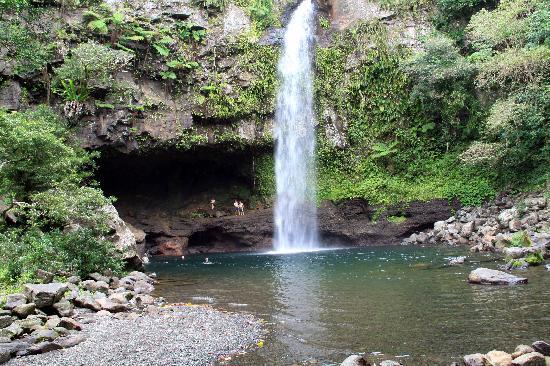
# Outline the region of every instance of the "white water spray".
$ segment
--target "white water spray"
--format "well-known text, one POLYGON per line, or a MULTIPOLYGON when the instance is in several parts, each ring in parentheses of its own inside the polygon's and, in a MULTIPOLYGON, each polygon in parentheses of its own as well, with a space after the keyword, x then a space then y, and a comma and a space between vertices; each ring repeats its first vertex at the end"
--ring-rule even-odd
POLYGON ((278 68, 280 83, 277 104, 275 135, 277 142, 275 156, 275 162, 277 194, 275 208, 275 251, 280 253, 316 250, 317 244, 316 182, 315 165, 315 118, 313 110, 313 72, 312 68, 314 33, 314 6, 311 0, 303 0, 294 13, 287 27, 284 37, 284 44, 278 68))

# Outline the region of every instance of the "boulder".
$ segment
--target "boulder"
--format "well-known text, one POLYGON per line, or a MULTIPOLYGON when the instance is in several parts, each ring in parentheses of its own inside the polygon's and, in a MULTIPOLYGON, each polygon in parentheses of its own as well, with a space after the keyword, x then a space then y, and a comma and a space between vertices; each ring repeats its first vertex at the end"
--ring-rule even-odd
POLYGON ((546 362, 543 354, 536 352, 530 352, 532 353, 527 353, 520 356, 516 358, 512 361, 512 365, 517 366, 545 366, 546 362))
POLYGON ((4 305, 4 309, 11 310, 20 305, 26 304, 27 302, 27 297, 23 294, 11 294, 6 297, 6 302, 4 305))
POLYGON ((19 353, 26 351, 30 347, 29 343, 21 341, 13 341, 6 343, 0 343, 0 364, 4 363, 10 360, 14 356, 19 353))
POLYGON ((510 221, 517 217, 518 213, 516 208, 511 208, 509 209, 503 210, 498 216, 498 220, 500 224, 504 227, 508 227, 510 221))
POLYGON ((97 301, 90 296, 88 295, 78 296, 74 301, 75 305, 79 307, 97 311, 101 310, 101 306, 97 303, 97 301))
POLYGON ((59 325, 61 320, 60 319, 58 316, 52 316, 46 321, 45 326, 49 329, 53 329, 60 326, 59 325))
POLYGON ((69 317, 73 315, 74 313, 74 307, 72 303, 66 300, 61 300, 63 301, 58 302, 53 305, 53 307, 61 317, 69 317))
POLYGON ((0 329, 7 327, 13 323, 13 322, 17 319, 12 316, 8 315, 4 315, 0 316, 0 329))
POLYGON ((83 342, 88 338, 82 334, 76 334, 57 339, 54 343, 58 345, 63 348, 68 348, 73 347, 83 342))
POLYGON ((31 355, 40 354, 41 354, 56 350, 62 349, 62 347, 58 344, 54 342, 53 342, 45 341, 47 342, 43 342, 33 345, 27 349, 27 354, 31 355))
POLYGON ((53 282, 54 278, 54 273, 39 269, 36 273, 36 277, 43 283, 49 283, 53 282))
POLYGON ((108 283, 104 281, 86 280, 81 283, 81 286, 85 289, 91 292, 97 292, 108 293, 109 287, 108 283))
POLYGON ((128 304, 129 300, 133 299, 133 293, 129 291, 119 293, 115 293, 109 296, 109 300, 115 303, 124 304, 128 304))
POLYGON ((465 263, 466 256, 461 256, 459 257, 453 257, 449 258, 449 260, 448 264, 452 266, 459 265, 461 265, 465 263))
POLYGON ((380 366, 402 366, 402 364, 396 361, 392 360, 386 360, 381 362, 380 361, 380 366))
POLYGON ((59 334, 59 337, 64 337, 70 334, 70 331, 68 329, 61 327, 54 327, 53 330, 59 334))
POLYGON ((134 292, 137 294, 148 294, 154 291, 154 286, 147 282, 143 280, 138 280, 134 285, 134 292))
POLYGON ((37 308, 42 308, 52 306, 56 302, 60 300, 67 289, 67 285, 63 283, 51 283, 47 284, 26 284, 24 287, 25 294, 30 302, 34 302, 37 308))
POLYGON ((146 294, 138 294, 135 298, 135 303, 136 305, 141 307, 142 306, 152 305, 155 303, 155 299, 151 296, 146 294))
POLYGON ((0 85, 0 107, 9 110, 19 110, 22 105, 22 90, 20 84, 16 81, 10 80, 0 85))
POLYGON ((31 332, 39 329, 43 329, 44 322, 41 319, 37 318, 28 318, 22 320, 18 322, 19 326, 24 330, 24 332, 30 333, 31 332))
POLYGON ((244 10, 233 4, 230 4, 225 11, 223 19, 223 32, 225 36, 236 36, 250 29, 251 25, 251 21, 249 17, 244 10))
POLYGON ((13 323, 7 327, 0 329, 0 337, 3 337, 11 339, 15 338, 19 336, 23 333, 23 329, 21 328, 17 322, 13 323))
POLYGON ((75 330, 79 331, 82 330, 82 324, 75 320, 75 319, 67 317, 64 317, 60 319, 59 326, 65 328, 69 330, 75 330))
POLYGON ((544 355, 545 356, 550 356, 550 344, 547 343, 543 341, 537 341, 533 343, 532 346, 534 349, 536 351, 544 355))
POLYGON ((24 318, 30 315, 35 313, 35 311, 36 307, 34 303, 26 303, 28 304, 23 304, 16 307, 12 310, 12 312, 21 318, 24 318))
POLYGON ((509 222, 508 226, 510 231, 512 232, 516 232, 521 230, 522 226, 522 224, 520 220, 518 219, 513 219, 509 222))
POLYGON ((106 299, 98 299, 96 300, 101 307, 102 310, 104 310, 108 311, 112 313, 123 312, 128 310, 128 306, 124 304, 114 302, 110 300, 105 298, 106 299))
POLYGON ((474 354, 467 355, 463 357, 463 361, 465 366, 485 366, 485 355, 478 353, 474 354))
POLYGON ((367 360, 366 356, 352 355, 348 357, 339 365, 342 366, 371 366, 371 363, 367 360))
POLYGON ((119 252, 121 253, 123 258, 130 264, 135 267, 141 267, 142 265, 140 257, 137 251, 137 245, 135 236, 127 225, 120 217, 115 207, 111 203, 101 209, 108 215, 109 219, 107 223, 108 227, 111 228, 114 233, 110 238, 119 252))
POLYGON ((524 354, 530 353, 535 351, 531 346, 525 345, 518 345, 515 349, 515 350, 512 354, 512 358, 514 359, 524 354))
POLYGON ((526 256, 534 251, 533 248, 529 247, 509 247, 504 249, 503 251, 504 255, 513 259, 517 259, 522 258, 526 256))
POLYGON ((495 350, 488 352, 485 357, 487 366, 512 366, 512 359, 511 355, 505 352, 496 350, 495 350))
POLYGON ((147 282, 151 284, 154 284, 155 280, 150 276, 142 272, 136 271, 132 271, 134 272, 130 272, 127 277, 134 279, 134 281, 142 280, 147 282))
POLYGON ((89 273, 88 277, 95 281, 102 281, 106 283, 110 283, 110 278, 106 276, 100 274, 100 273, 95 272, 90 274, 89 273))
POLYGON ((49 329, 38 329, 31 333, 31 336, 35 338, 38 342, 47 341, 51 341, 59 337, 59 335, 56 331, 49 329))
POLYGON ((72 276, 67 279, 68 284, 69 283, 72 284, 77 285, 81 282, 81 278, 78 276, 72 276))
POLYGON ((520 284, 525 284, 528 282, 527 278, 518 277, 501 271, 485 268, 477 268, 476 270, 472 271, 469 275, 468 281, 473 284, 507 285, 520 284))
POLYGON ((475 228, 475 225, 473 221, 472 222, 468 222, 463 225, 461 229, 460 234, 464 237, 470 237, 473 232, 475 228))

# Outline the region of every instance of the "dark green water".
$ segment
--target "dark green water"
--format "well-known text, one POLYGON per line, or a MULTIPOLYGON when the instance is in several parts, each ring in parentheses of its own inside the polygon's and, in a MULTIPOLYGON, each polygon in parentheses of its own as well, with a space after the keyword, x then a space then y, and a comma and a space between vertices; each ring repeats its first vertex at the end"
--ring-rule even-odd
POLYGON ((447 365, 464 354, 495 349, 512 351, 516 345, 550 337, 550 273, 541 266, 521 273, 530 279, 526 286, 471 286, 466 281, 469 271, 480 266, 496 268, 498 264, 486 256, 477 256, 461 267, 445 267, 446 257, 466 254, 465 249, 403 247, 396 246, 329 251, 288 255, 229 254, 209 255, 212 265, 202 265, 203 256, 164 259, 153 262, 147 269, 158 273, 160 281, 156 293, 171 302, 211 303, 215 307, 229 310, 250 312, 266 320, 270 331, 263 348, 237 359, 233 364, 244 365, 288 365, 314 359, 325 365, 339 364, 347 355, 360 352, 382 352, 388 358, 403 356, 400 360, 407 365, 447 365))

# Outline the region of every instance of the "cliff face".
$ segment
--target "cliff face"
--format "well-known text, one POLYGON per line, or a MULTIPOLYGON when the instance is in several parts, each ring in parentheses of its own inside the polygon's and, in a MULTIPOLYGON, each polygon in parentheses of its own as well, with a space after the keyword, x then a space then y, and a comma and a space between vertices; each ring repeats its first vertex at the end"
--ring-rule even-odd
MULTIPOLYGON (((83 7, 67 7, 55 1, 30 14, 8 14, 3 16, 4 25, 10 25, 10 35, 24 33, 21 42, 26 42, 27 55, 20 53, 20 44, 10 44, 0 50, 0 106, 12 110, 23 109, 39 103, 49 103, 68 119, 85 148, 103 151, 97 176, 106 193, 118 197, 117 207, 122 218, 146 233, 147 246, 153 253, 180 254, 186 251, 243 250, 269 247, 273 229, 269 201, 256 199, 263 167, 268 166, 273 144, 272 128, 277 80, 276 73, 279 46, 284 26, 297 1, 273 1, 268 19, 247 0, 231 1, 224 7, 203 7, 201 2, 164 0, 160 1, 131 0, 121 3, 114 1, 83 7), (228 208, 233 198, 242 198, 253 211, 243 218, 232 217, 222 210, 208 212, 206 203, 213 197, 228 208), (118 52, 109 62, 103 57, 112 49, 118 52), (89 48, 78 53, 82 44, 89 48)), ((406 219, 404 224, 393 224, 385 220, 374 220, 372 209, 366 203, 337 206, 326 204, 320 210, 320 222, 323 238, 332 244, 388 244, 448 215, 449 207, 443 202, 426 203, 393 210, 406 219)), ((319 0, 318 46, 328 53, 345 31, 365 22, 375 24, 386 32, 391 47, 418 47, 418 37, 429 30, 421 17, 413 18, 382 9, 379 3, 365 0, 319 0)), ((330 105, 318 102, 319 135, 339 149, 347 145, 347 121, 330 105)), ((358 50, 346 57, 346 68, 351 72, 364 61, 364 54, 358 50)))

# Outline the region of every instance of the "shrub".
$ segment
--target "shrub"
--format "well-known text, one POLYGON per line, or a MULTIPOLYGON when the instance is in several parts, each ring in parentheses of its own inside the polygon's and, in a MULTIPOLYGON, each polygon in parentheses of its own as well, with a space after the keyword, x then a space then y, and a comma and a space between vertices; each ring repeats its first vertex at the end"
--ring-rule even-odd
POLYGON ((103 45, 94 42, 82 43, 72 51, 71 56, 66 59, 63 65, 55 70, 55 77, 52 84, 53 90, 59 94, 63 95, 66 89, 63 86, 62 82, 71 83, 80 90, 109 89, 113 88, 115 83, 114 75, 125 67, 133 57, 130 53, 120 50, 115 50, 103 45))
POLYGON ((531 239, 529 235, 526 231, 519 231, 519 232, 512 234, 511 239, 509 246, 510 247, 530 247, 532 244, 531 239))
POLYGON ((525 259, 525 260, 528 264, 532 266, 536 266, 540 265, 544 263, 544 259, 541 253, 540 252, 536 252, 528 255, 525 259))
POLYGON ((87 174, 80 169, 91 163, 92 156, 80 148, 72 146, 67 142, 69 138, 66 125, 51 109, 40 107, 34 111, 9 113, 0 110, 0 159, 2 163, 0 171, 0 195, 6 195, 23 200, 31 193, 49 189, 57 185, 80 181, 87 174))
POLYGON ((66 233, 56 230, 47 233, 35 228, 26 231, 16 230, 8 230, 0 233, 0 267, 4 270, 0 271, 0 282, 12 284, 29 282, 33 280, 38 269, 54 272, 63 271, 82 276, 95 272, 102 272, 109 269, 119 273, 123 267, 123 262, 120 255, 115 249, 111 242, 99 239, 95 230, 82 228, 71 232, 66 233))

